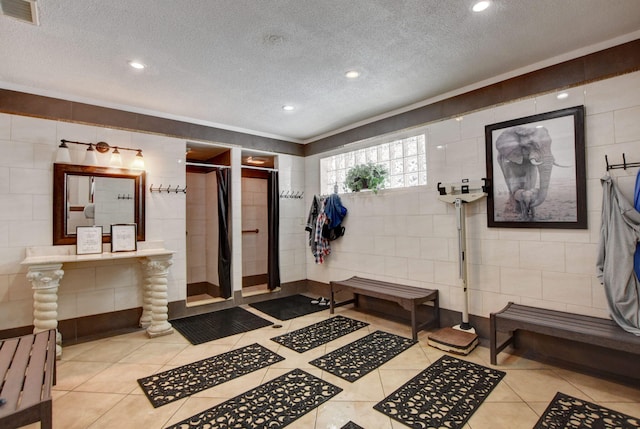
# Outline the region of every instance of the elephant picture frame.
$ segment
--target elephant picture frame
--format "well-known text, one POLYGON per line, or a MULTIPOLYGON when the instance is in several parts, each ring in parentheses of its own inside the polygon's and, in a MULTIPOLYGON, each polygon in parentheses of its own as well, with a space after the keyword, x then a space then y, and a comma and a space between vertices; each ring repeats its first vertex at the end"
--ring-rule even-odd
POLYGON ((485 128, 486 160, 487 179, 490 185, 487 202, 488 227, 580 229, 587 229, 587 221, 585 155, 584 106, 576 106, 484 126, 485 128))

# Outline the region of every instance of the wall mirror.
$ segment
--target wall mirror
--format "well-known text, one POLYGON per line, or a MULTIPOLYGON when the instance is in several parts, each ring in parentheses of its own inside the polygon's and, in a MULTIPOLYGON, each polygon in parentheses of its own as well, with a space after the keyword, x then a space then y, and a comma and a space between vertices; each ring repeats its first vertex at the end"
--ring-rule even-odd
POLYGON ((63 164, 54 164, 53 191, 53 245, 76 244, 76 226, 103 226, 103 242, 110 242, 110 224, 135 223, 137 227, 137 241, 145 241, 145 174, 143 170, 63 164))

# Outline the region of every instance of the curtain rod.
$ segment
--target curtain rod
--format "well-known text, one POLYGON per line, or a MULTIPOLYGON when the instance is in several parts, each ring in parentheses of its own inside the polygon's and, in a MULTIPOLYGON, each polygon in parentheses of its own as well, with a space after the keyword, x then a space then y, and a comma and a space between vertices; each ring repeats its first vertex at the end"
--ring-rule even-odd
POLYGON ((250 166, 242 165, 241 168, 246 169, 250 169, 268 171, 277 171, 279 170, 274 168, 260 167, 250 166))
POLYGON ((184 165, 189 166, 205 167, 212 168, 231 168, 230 166, 222 165, 210 164, 202 163, 188 162, 188 161, 184 163, 186 164, 184 165))

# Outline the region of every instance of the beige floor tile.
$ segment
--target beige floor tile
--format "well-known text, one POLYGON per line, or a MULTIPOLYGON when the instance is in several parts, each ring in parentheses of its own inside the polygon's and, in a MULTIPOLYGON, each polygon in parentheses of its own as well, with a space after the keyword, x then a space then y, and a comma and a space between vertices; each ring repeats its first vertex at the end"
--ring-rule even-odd
POLYGON ((74 357, 74 361, 99 362, 109 362, 113 363, 117 362, 126 356, 132 353, 137 349, 143 346, 146 343, 138 341, 104 341, 99 343, 96 347, 91 348, 81 353, 74 357))
POLYGON ((141 345, 136 350, 119 360, 120 363, 158 364, 162 365, 165 364, 189 346, 182 344, 160 343, 154 342, 141 345))
POLYGON ((388 396, 400 387, 417 375, 422 370, 412 369, 389 369, 391 370, 380 369, 378 372, 380 377, 384 393, 384 397, 388 396))
POLYGON ((383 399, 385 396, 380 375, 376 369, 352 383, 327 372, 322 371, 322 379, 330 383, 343 389, 341 393, 335 397, 337 400, 346 401, 373 401, 377 402, 383 399))
POLYGON ((212 357, 232 350, 232 346, 226 345, 206 343, 194 346, 189 346, 185 348, 167 362, 167 365, 174 366, 180 366, 185 365, 212 357))
POLYGON ((536 413, 526 404, 522 402, 514 403, 505 402, 499 403, 493 403, 485 402, 479 407, 467 422, 471 429, 503 429, 532 428, 538 420, 536 413))
POLYGON ((430 359, 426 355, 422 348, 417 345, 414 345, 382 365, 379 369, 417 369, 421 370, 427 368, 431 363, 430 359))
POLYGON ((387 429, 391 428, 390 418, 372 408, 378 402, 366 402, 337 400, 334 398, 319 407, 316 422, 316 428, 340 428, 350 421, 355 423, 364 428, 387 429))
POLYGON ((558 391, 560 392, 586 400, 593 401, 590 397, 573 386, 572 384, 561 378, 553 370, 507 370, 507 373, 502 382, 507 383, 525 402, 550 402, 558 391))
POLYGON ((72 390, 81 384, 87 381, 110 366, 112 363, 104 362, 63 361, 62 363, 58 364, 56 369, 57 373, 56 376, 57 380, 56 385, 52 388, 55 390, 72 390))
POLYGON ((128 395, 108 411, 101 416, 91 425, 87 428, 95 429, 114 428, 121 429, 160 428, 164 427, 166 423, 178 409, 181 405, 180 401, 168 404, 158 408, 153 408, 146 397, 134 395, 128 395))
POLYGON ((126 394, 130 393, 135 389, 140 389, 136 379, 148 376, 157 372, 161 367, 160 365, 142 364, 117 363, 112 365, 87 381, 76 387, 75 391, 94 392, 105 392, 126 394))
POLYGON ((609 402, 640 402, 640 390, 629 386, 595 377, 577 373, 570 371, 558 369, 554 371, 579 389, 587 394, 596 401, 609 402))
POLYGON ((112 408, 126 397, 126 395, 109 393, 77 392, 70 392, 65 395, 53 401, 53 428, 78 429, 87 428, 112 408))

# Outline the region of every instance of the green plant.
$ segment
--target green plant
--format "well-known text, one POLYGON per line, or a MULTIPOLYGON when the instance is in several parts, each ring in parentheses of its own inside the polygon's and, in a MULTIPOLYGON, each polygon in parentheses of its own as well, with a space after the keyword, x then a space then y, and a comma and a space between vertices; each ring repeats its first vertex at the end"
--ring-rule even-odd
POLYGON ((347 173, 345 184, 347 188, 354 192, 358 192, 363 189, 369 189, 376 193, 380 189, 384 187, 384 183, 388 173, 386 167, 368 162, 370 163, 357 165, 351 168, 347 173))

